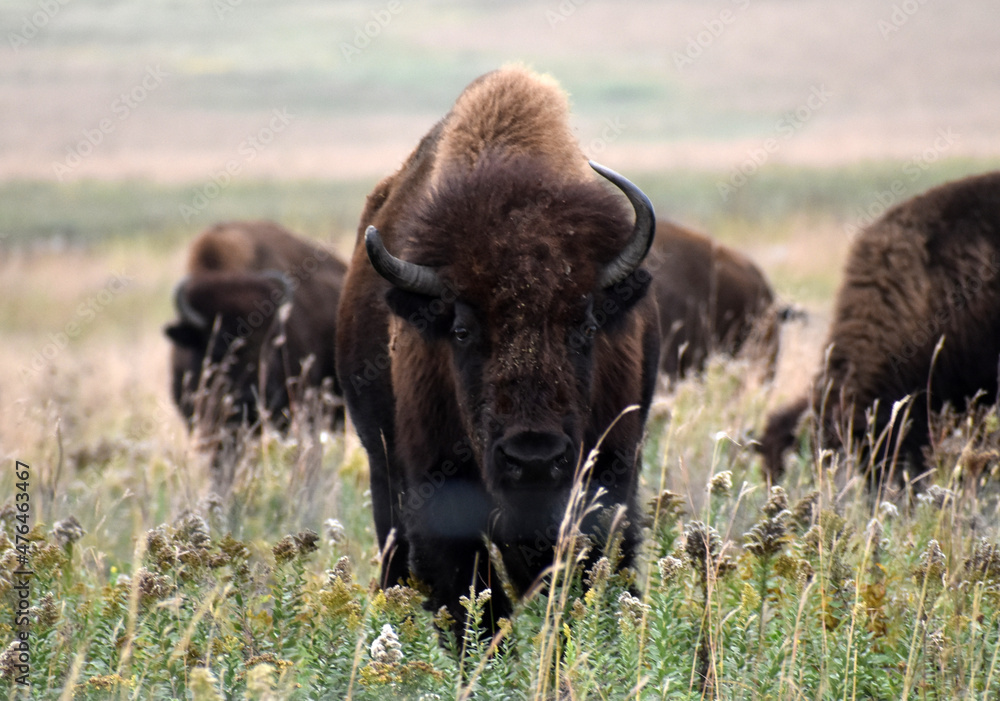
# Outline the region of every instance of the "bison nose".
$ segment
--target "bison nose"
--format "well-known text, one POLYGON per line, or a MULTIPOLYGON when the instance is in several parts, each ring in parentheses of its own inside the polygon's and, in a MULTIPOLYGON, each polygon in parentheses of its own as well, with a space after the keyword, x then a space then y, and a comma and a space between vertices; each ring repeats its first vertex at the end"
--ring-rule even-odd
POLYGON ((522 431, 502 439, 497 443, 496 450, 498 465, 508 479, 515 482, 539 482, 558 481, 572 476, 574 464, 575 453, 571 439, 566 434, 531 431, 522 431))

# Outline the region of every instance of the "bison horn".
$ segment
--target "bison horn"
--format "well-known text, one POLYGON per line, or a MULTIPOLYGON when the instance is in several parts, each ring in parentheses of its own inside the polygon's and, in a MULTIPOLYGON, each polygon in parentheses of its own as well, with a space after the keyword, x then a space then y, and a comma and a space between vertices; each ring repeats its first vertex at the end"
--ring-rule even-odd
POLYGON ((199 329, 208 329, 209 326, 208 321, 202 314, 193 309, 187 298, 186 289, 189 282, 189 278, 185 276, 177 285, 174 290, 174 301, 175 307, 182 320, 199 329))
POLYGON ((434 268, 401 260, 388 252, 383 243, 379 231, 373 226, 368 226, 365 235, 365 244, 369 259, 377 272, 396 287, 406 291, 433 297, 442 296, 447 290, 434 268))
POLYGON ((600 289, 605 289, 625 279, 638 267, 646 255, 652 243, 655 229, 655 214, 650 200, 639 188, 622 175, 593 161, 589 161, 591 168, 619 188, 629 200, 635 210, 635 222, 632 235, 625 247, 614 260, 607 264, 601 272, 598 283, 600 289))

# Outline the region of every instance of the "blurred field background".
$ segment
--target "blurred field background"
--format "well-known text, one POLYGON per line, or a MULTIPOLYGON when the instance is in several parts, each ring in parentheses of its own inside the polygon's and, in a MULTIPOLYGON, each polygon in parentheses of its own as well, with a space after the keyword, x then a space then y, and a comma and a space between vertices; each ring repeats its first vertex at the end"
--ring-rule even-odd
MULTIPOLYGON (((690 225, 748 253, 768 274, 781 298, 810 310, 808 323, 787 325, 777 380, 769 387, 744 379, 744 367, 722 369, 707 390, 692 382, 664 406, 675 416, 675 431, 655 441, 668 486, 700 502, 715 457, 710 435, 746 436, 759 428, 766 410, 801 391, 814 369, 850 234, 870 216, 937 183, 1000 166, 1000 26, 991 0, 958 3, 800 0, 625 2, 396 2, 231 0, 75 1, 6 0, 0 7, 0 403, 0 458, 32 465, 33 518, 46 524, 73 514, 88 531, 78 550, 98 581, 130 567, 137 534, 202 503, 209 481, 169 399, 165 325, 172 317, 170 290, 183 271, 185 245, 198 232, 221 218, 270 218, 348 253, 366 192, 402 160, 472 78, 510 61, 522 61, 557 78, 571 95, 575 128, 588 155, 629 176, 651 196, 659 216, 690 225), (289 118, 263 145, 276 113, 289 118), (240 171, 225 182, 219 176, 232 161, 240 171), (903 194, 886 196, 898 180, 903 194)), ((367 577, 375 541, 366 514, 364 461, 352 441, 330 436, 322 446, 322 490, 311 489, 296 447, 266 436, 256 482, 247 481, 239 536, 262 544, 335 516, 348 525, 352 553, 367 577)), ((755 458, 745 451, 738 460, 749 477, 759 481, 755 458)), ((0 476, 0 505, 14 495, 13 477, 0 476)), ((660 487, 655 468, 646 477, 649 489, 660 487)))

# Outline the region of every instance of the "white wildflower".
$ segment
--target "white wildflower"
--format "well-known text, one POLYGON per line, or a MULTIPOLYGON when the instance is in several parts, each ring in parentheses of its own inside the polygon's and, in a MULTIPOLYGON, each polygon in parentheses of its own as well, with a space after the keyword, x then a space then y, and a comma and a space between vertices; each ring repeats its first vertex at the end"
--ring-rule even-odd
POLYGON ((385 624, 380 634, 373 642, 370 649, 370 653, 372 658, 375 662, 390 665, 394 665, 400 662, 403 657, 399 640, 390 624, 385 624))

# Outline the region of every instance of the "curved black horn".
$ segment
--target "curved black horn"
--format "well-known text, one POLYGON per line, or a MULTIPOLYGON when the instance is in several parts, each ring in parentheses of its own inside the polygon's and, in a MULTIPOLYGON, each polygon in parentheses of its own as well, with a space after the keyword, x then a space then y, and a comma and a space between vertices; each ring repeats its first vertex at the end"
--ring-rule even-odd
POLYGON ((282 291, 282 299, 276 303, 279 305, 292 301, 294 290, 292 282, 284 272, 273 269, 262 271, 261 276, 267 279, 277 282, 282 291))
POLYGON ((605 266, 600 275, 598 283, 600 288, 607 288, 623 280, 639 266, 652 244, 655 227, 655 214, 650 200, 639 188, 622 175, 591 160, 589 164, 594 170, 621 190, 629 200, 635 212, 635 222, 631 238, 624 248, 615 259, 605 266))
POLYGON ((368 256, 374 268, 381 276, 400 289, 428 296, 440 296, 445 293, 446 287, 433 268, 405 261, 395 257, 386 250, 378 230, 373 226, 368 226, 365 233, 365 243, 368 256))
POLYGON ((182 320, 200 329, 209 329, 209 324, 205 316, 193 309, 187 299, 186 290, 190 277, 185 277, 175 286, 173 295, 174 301, 174 305, 182 320))

